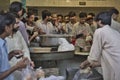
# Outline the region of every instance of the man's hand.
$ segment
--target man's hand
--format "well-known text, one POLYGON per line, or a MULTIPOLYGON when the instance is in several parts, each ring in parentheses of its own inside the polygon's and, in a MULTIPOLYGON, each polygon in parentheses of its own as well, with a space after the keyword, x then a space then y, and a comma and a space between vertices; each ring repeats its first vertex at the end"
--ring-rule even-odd
POLYGON ((86 60, 80 64, 80 68, 82 69, 86 68, 90 66, 90 62, 87 60, 86 60))
POLYGON ((94 61, 91 63, 87 60, 86 60, 80 64, 80 68, 83 69, 89 67, 93 68, 101 66, 99 62, 98 61, 94 61))
POLYGON ((14 66, 18 69, 16 70, 21 69, 26 67, 28 63, 26 62, 28 62, 28 58, 24 57, 23 59, 18 62, 18 63, 14 66))
POLYGON ((19 58, 22 57, 23 57, 24 54, 23 54, 22 50, 14 50, 10 52, 9 55, 9 60, 16 55, 20 55, 19 58))
POLYGON ((30 61, 30 65, 33 67, 35 67, 35 65, 33 61, 30 61))

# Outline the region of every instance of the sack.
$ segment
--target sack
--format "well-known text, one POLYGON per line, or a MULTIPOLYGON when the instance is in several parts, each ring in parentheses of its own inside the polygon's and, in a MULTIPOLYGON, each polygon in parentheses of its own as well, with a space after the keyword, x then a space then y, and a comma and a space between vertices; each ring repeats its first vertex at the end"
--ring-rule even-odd
POLYGON ((65 38, 59 38, 58 41, 59 45, 60 44, 58 48, 58 51, 70 51, 75 49, 74 45, 69 43, 65 38))
POLYGON ((80 72, 83 71, 81 69, 77 71, 73 79, 74 80, 103 80, 102 75, 95 70, 96 69, 91 69, 91 71, 87 73, 80 72))
POLYGON ((38 80, 65 80, 63 76, 57 76, 51 75, 51 76, 45 78, 41 78, 38 80))

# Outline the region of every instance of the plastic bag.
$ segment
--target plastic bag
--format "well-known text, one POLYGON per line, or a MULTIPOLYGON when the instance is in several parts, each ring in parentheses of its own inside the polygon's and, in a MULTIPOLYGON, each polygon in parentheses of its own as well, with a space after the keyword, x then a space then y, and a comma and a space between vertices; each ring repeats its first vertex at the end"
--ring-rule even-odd
POLYGON ((22 70, 22 80, 37 80, 35 73, 33 69, 30 65, 29 62, 26 68, 22 70))
POLYGON ((102 75, 95 70, 96 69, 91 69, 91 71, 87 72, 80 69, 80 70, 77 71, 73 79, 74 80, 103 80, 102 75))
POLYGON ((58 51, 67 51, 74 50, 75 49, 74 45, 69 43, 65 38, 59 38, 58 41, 59 45, 60 44, 58 48, 58 51))
POLYGON ((50 76, 45 78, 41 78, 38 80, 64 80, 66 79, 62 76, 57 76, 52 75, 50 76))

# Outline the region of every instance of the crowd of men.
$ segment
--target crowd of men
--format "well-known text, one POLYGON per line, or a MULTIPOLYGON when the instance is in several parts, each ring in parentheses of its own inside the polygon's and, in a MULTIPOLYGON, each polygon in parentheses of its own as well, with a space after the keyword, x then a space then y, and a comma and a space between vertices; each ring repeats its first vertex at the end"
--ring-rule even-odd
MULTIPOLYGON (((48 10, 43 10, 42 12, 41 19, 38 19, 34 14, 36 13, 31 12, 27 12, 25 10, 22 6, 22 3, 20 2, 15 1, 10 4, 8 12, 1 12, 0 15, 0 80, 18 80, 18 77, 14 76, 17 74, 20 78, 21 74, 21 70, 18 70, 24 68, 28 65, 27 64, 28 60, 33 68, 34 64, 30 57, 30 53, 28 48, 31 42, 35 41, 37 37, 38 36, 44 34, 72 34, 73 36, 71 40, 70 41, 74 46, 79 48, 80 51, 89 51, 90 47, 91 48, 90 53, 86 61, 83 62, 80 66, 80 68, 84 68, 87 66, 85 65, 92 67, 100 66, 101 65, 103 72, 103 76, 104 80, 119 80, 120 78, 120 70, 119 72, 120 66, 119 68, 120 62, 120 48, 119 50, 120 44, 120 24, 117 20, 118 14, 119 16, 119 12, 118 10, 114 8, 110 10, 103 12, 99 13, 95 18, 95 14, 93 13, 80 12, 79 15, 79 20, 75 12, 73 11, 68 12, 68 15, 63 16, 62 14, 53 13, 48 10), (23 16, 25 13, 28 15, 24 18, 23 16), (17 55, 21 55, 20 58, 17 58, 17 55)), ((46 39, 46 44, 53 43, 55 44, 56 39, 48 39, 47 41, 46 39)), ((19 80, 23 79, 19 78, 19 80)))

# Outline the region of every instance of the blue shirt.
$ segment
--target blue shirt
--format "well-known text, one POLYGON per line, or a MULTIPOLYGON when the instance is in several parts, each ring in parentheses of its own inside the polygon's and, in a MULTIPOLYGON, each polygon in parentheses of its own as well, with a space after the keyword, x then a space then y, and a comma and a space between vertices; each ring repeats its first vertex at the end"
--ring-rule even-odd
MULTIPOLYGON (((6 45, 6 41, 0 38, 0 74, 5 71, 9 69, 10 69, 10 67, 8 57, 8 53, 6 45)), ((10 75, 3 80, 14 80, 12 75, 10 75)))

